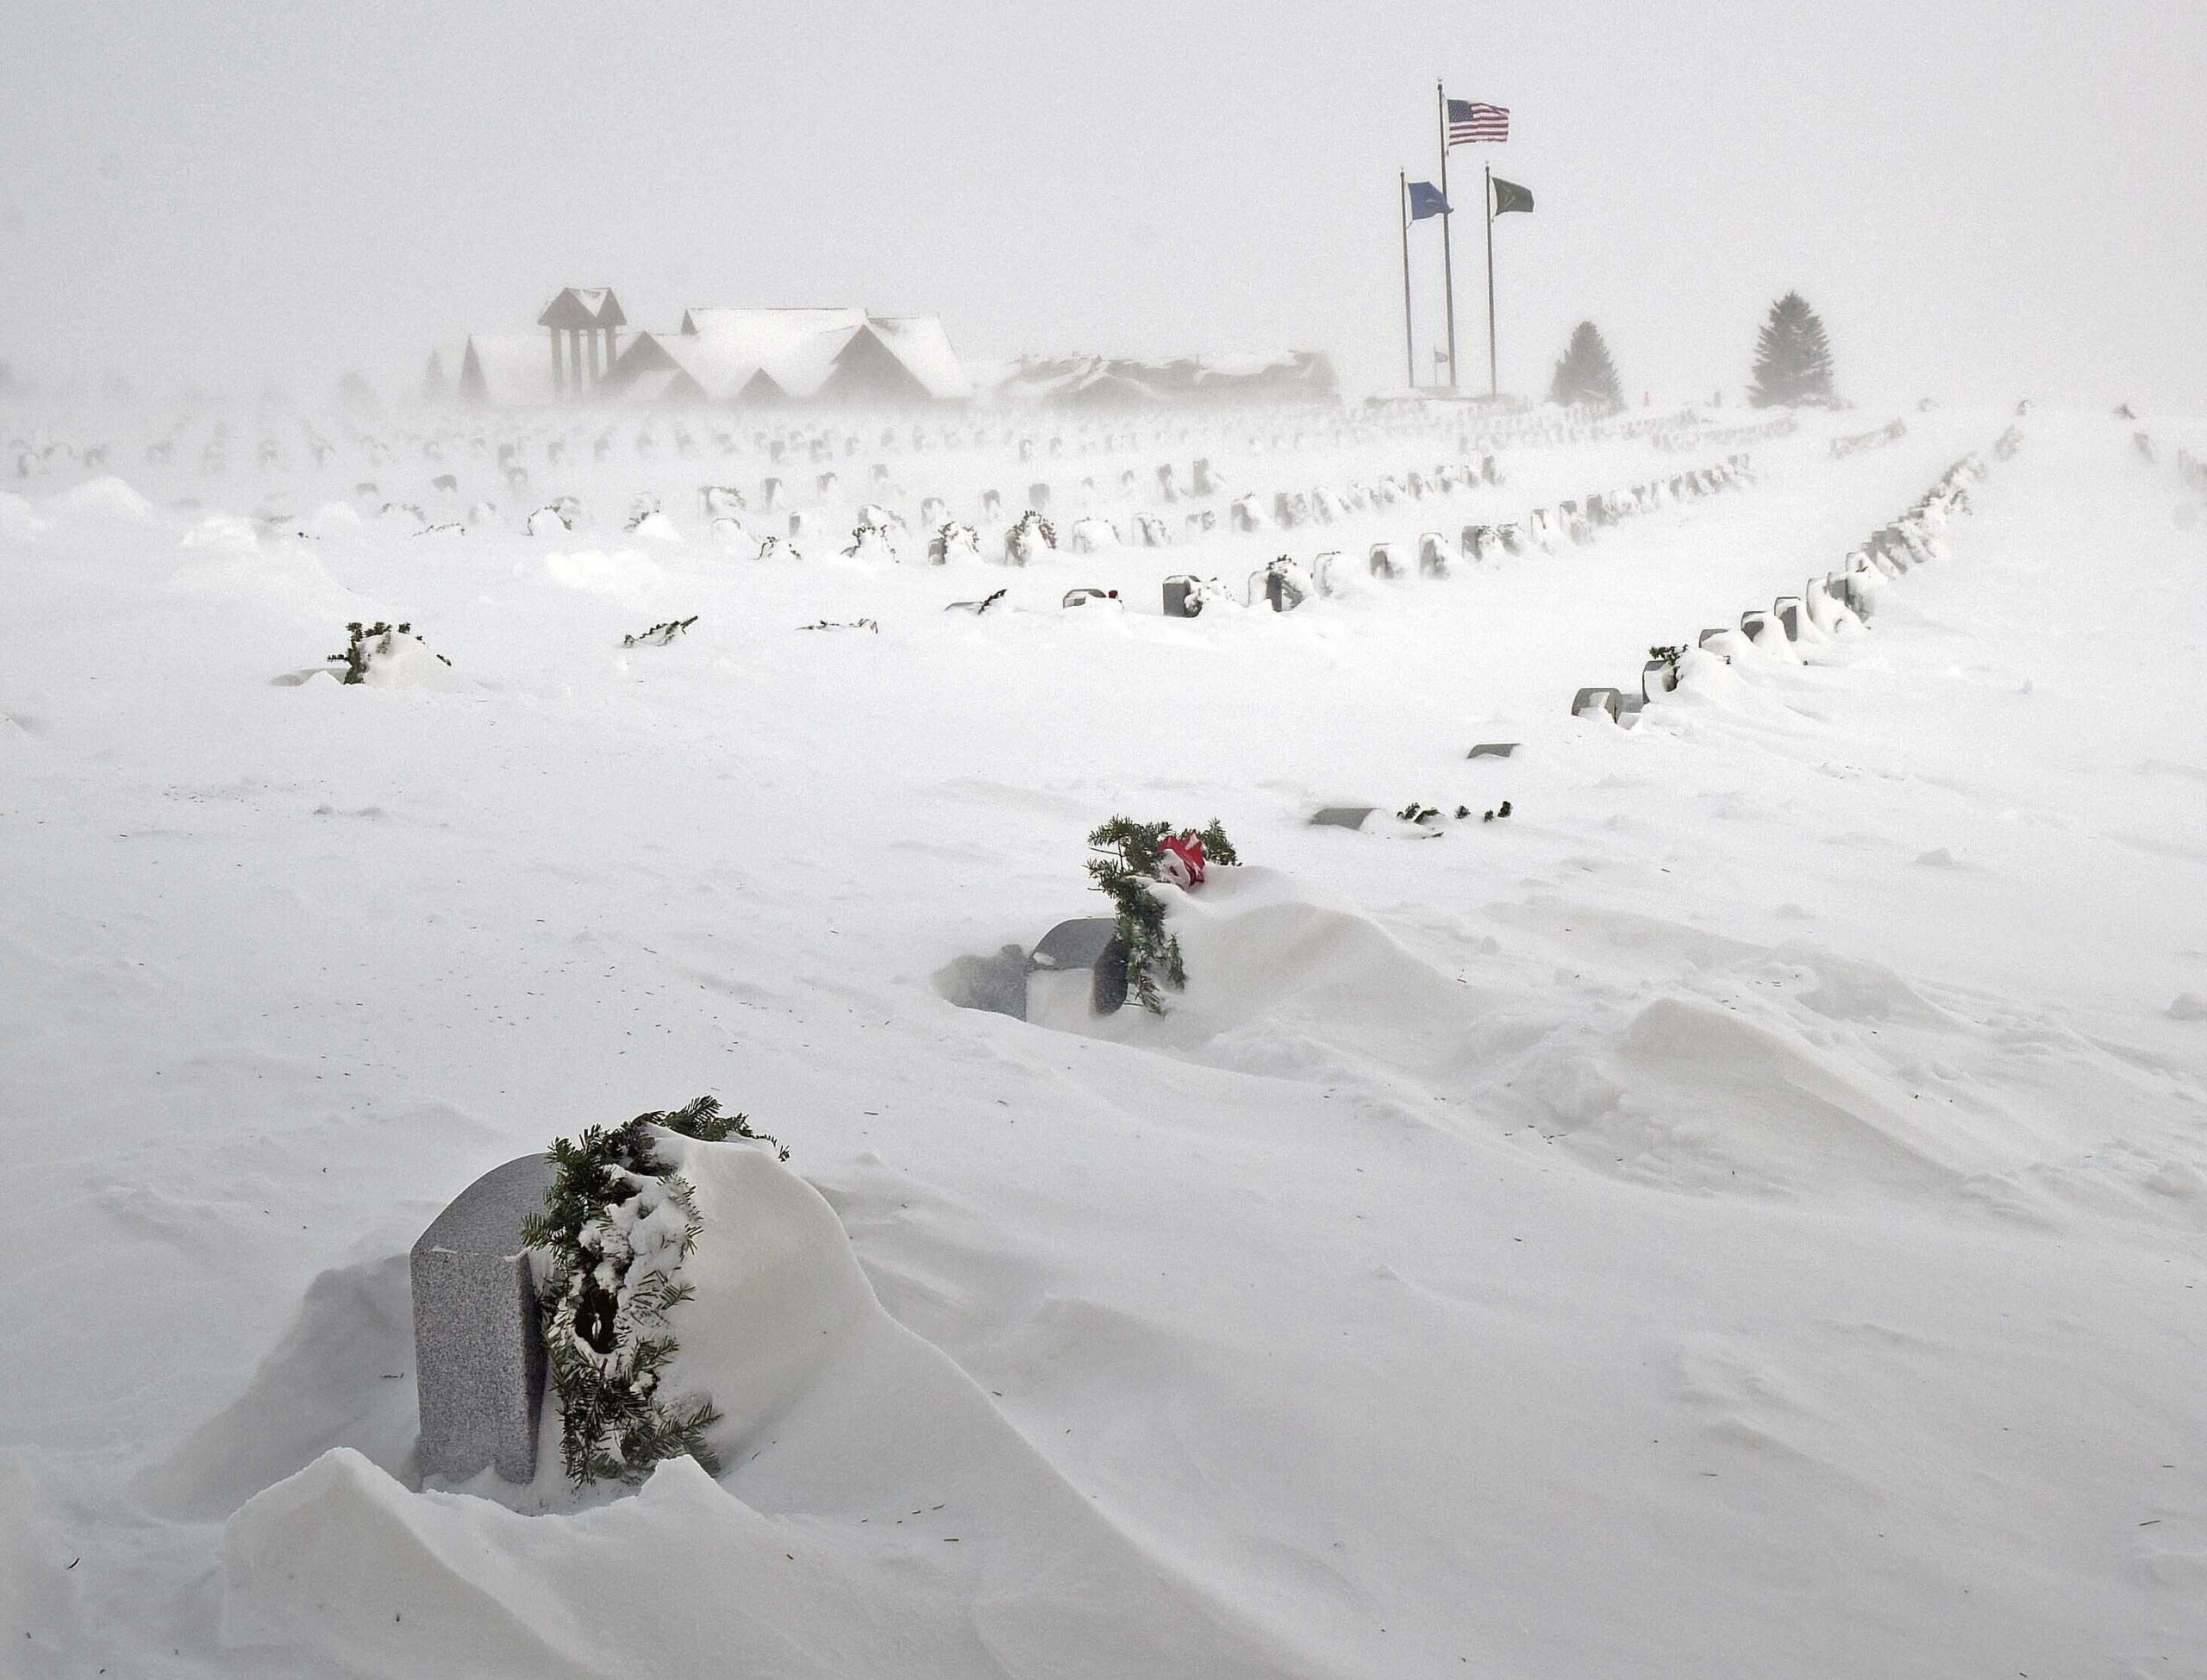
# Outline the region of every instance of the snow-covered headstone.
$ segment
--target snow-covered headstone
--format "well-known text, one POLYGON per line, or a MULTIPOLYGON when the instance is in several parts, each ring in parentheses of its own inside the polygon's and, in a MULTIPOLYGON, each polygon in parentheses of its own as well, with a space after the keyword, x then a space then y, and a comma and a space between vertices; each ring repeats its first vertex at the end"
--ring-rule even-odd
POLYGON ((1193 618, 1199 616, 1209 603, 1230 599, 1224 589, 1216 582, 1185 574, 1166 578, 1162 587, 1164 615, 1168 617, 1193 618))
POLYGON ((538 1419, 545 1385, 546 1358, 535 1282, 522 1233, 523 1221, 542 1209, 553 1171, 548 1156, 538 1154, 508 1162, 479 1177, 449 1204, 415 1244, 410 1256, 420 1422, 416 1464, 422 1473, 460 1481, 490 1466, 508 1482, 527 1483, 535 1473, 538 1419))
POLYGON ((1332 826, 1343 828, 1353 831, 1359 830, 1378 807, 1329 807, 1320 809, 1310 819, 1310 826, 1332 826))
POLYGON ((1119 935, 1116 917, 1085 917, 1062 922, 1050 930, 1035 948, 1027 965, 1026 1018, 1047 1025, 1054 1017, 1109 1015, 1123 1006, 1128 994, 1128 947, 1119 935))

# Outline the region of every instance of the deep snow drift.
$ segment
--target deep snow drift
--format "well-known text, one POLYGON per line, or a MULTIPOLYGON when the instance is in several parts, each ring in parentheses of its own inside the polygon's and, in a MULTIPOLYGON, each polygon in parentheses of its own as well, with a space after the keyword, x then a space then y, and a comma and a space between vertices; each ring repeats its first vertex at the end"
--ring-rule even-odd
POLYGON ((1835 459, 1827 444, 1889 417, 1847 415, 1754 441, 1691 428, 1492 445, 1504 484, 1356 507, 1348 490, 1459 459, 1456 431, 1151 434, 868 447, 785 477, 811 532, 758 509, 763 454, 688 459, 664 425, 585 430, 560 466, 524 438, 529 495, 460 427, 432 463, 399 427, 210 478, 201 440, 31 478, 0 503, 1 1097, 16 1190, 0 1246, 0 1669, 32 1675, 2165 1675, 2206 1669, 2207 736, 2192 691, 2207 645, 2207 532, 2171 461, 2207 427, 2144 423, 2032 413, 2013 460, 1989 454, 2009 415, 1914 414, 1900 440, 1835 459), (707 1221, 681 1374, 722 1404, 722 1477, 670 1464, 638 1492, 572 1497, 548 1464, 534 1488, 419 1489, 404 1251, 446 1200, 498 1160, 707 1090, 790 1143, 790 1168, 740 1145, 684 1148, 707 1221), (1247 860, 1175 907, 1191 980, 1161 1021, 1131 1011, 1064 1031, 952 1006, 939 975, 1101 905, 1080 872, 1087 830, 1110 815, 1224 823, 1247 860), (1569 696, 1823 575, 1972 449, 1989 465, 1936 560, 1890 583, 1873 624, 1796 662, 1704 657, 1629 729, 1567 715, 1569 696), (1753 484, 1646 511, 1597 538, 1385 584, 1364 576, 1363 551, 1670 475, 1747 450, 1753 484), (1341 591, 1296 610, 1159 616, 1160 582, 1340 550, 1341 591), (928 494, 991 554, 1038 479, 1065 544, 1027 567, 923 565, 928 494), (405 682, 301 681, 358 621, 410 625, 405 682), (1233 534, 1234 499, 1329 488, 1333 524, 1233 534), (1069 548, 1077 519, 1169 519, 1172 546, 1069 548), (900 562, 846 535, 869 500, 913 526, 900 562), (1225 485, 1165 503, 1154 465, 1200 453, 1225 485), (1306 824, 1334 803, 1382 807, 1361 833, 1306 824), (1414 802, 1474 815, 1422 828, 1385 815, 1414 802), (1123 605, 1059 606, 1073 585, 1119 590, 1123 605), (563 489, 585 515, 524 528, 563 489), (622 640, 695 614, 664 646, 622 640))

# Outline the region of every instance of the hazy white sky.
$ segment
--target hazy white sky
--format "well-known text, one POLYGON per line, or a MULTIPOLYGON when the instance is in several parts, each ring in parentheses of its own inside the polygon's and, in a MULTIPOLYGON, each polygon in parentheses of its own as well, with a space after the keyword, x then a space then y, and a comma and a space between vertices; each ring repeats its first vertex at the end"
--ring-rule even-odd
MULTIPOLYGON (((1329 350, 1360 386, 1403 377, 1396 170, 1431 177, 1436 155, 1434 84, 1511 108, 1512 141, 1454 153, 1456 198, 1481 160, 1537 192, 1539 209, 1497 224, 1504 387, 1539 390, 1576 320, 1602 326, 1629 390, 1671 399, 1743 384, 1755 328, 1775 295, 1798 288, 1829 324, 1842 389, 1864 399, 2039 397, 2207 411, 2207 0, 1641 3, 1167 5, 657 3, 10 0, 0 72, 0 353, 32 378, 276 378, 317 392, 347 366, 387 384, 468 330, 523 330, 560 284, 612 284, 637 325, 671 324, 686 303, 838 303, 941 315, 967 353, 1088 348, 1137 354, 1295 345, 1329 350)), ((1484 381, 1484 249, 1476 214, 1457 218, 1458 324, 1466 378, 1484 381)), ((1422 262, 1416 282, 1428 326, 1440 320, 1437 267, 1422 262)))

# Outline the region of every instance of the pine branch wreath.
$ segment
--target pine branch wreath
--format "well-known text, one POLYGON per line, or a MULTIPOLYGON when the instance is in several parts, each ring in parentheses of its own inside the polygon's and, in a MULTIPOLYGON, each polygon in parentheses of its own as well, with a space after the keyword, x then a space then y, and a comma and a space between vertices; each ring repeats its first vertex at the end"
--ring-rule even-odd
MULTIPOLYGON (((412 635, 411 624, 403 622, 394 626, 381 620, 368 627, 357 621, 347 624, 350 640, 346 650, 326 656, 326 662, 344 666, 340 683, 349 685, 363 684, 375 657, 393 654, 395 635, 412 635)), ((441 653, 435 656, 448 667, 451 660, 441 653)))
MULTIPOLYGON (((1139 823, 1116 815, 1091 833, 1087 843, 1096 853, 1085 865, 1097 887, 1112 899, 1116 910, 1116 934, 1128 948, 1128 980, 1137 1003, 1154 1015, 1165 1014, 1159 976, 1174 990, 1185 990, 1187 977, 1178 940, 1165 928, 1165 904, 1151 884, 1163 879, 1160 860, 1163 841, 1176 832, 1168 822, 1139 823)), ((1207 860, 1229 865, 1238 864, 1238 853, 1216 818, 1203 830, 1180 832, 1201 842, 1207 860)))
POLYGON ((657 1153, 655 1127, 713 1142, 739 1137, 772 1144, 783 1161, 789 1154, 778 1140, 754 1132, 744 1115, 722 1115, 716 1099, 705 1095, 676 1110, 641 1115, 616 1128, 589 1127, 577 1140, 556 1139, 550 1151, 555 1171, 542 1210, 525 1221, 524 1240, 547 1256, 540 1293, 550 1376, 561 1406, 562 1467, 577 1489, 601 1480, 639 1481, 659 1460, 687 1455, 713 1475, 720 1467, 704 1434, 722 1416, 708 1397, 672 1402, 659 1395, 660 1378, 679 1345, 667 1327, 667 1314, 694 1294, 676 1275, 703 1229, 691 1189, 657 1153))

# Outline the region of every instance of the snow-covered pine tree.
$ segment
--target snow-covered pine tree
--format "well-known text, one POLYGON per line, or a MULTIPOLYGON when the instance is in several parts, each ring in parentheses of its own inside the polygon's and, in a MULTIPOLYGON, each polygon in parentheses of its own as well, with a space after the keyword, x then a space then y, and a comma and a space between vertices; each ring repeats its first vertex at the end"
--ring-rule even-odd
POLYGON ((443 401, 448 394, 449 387, 444 371, 441 352, 433 348, 427 363, 420 391, 421 400, 425 403, 436 403, 443 401))
POLYGON ((1548 398, 1552 403, 1566 406, 1592 404, 1611 411, 1623 407, 1623 401, 1620 381, 1602 335, 1591 322, 1582 322, 1575 329, 1563 357, 1556 363, 1548 398))
POLYGON ((1817 315, 1797 293, 1790 291, 1774 304, 1759 335, 1750 402, 1755 407, 1835 404, 1832 362, 1825 329, 1817 315))

